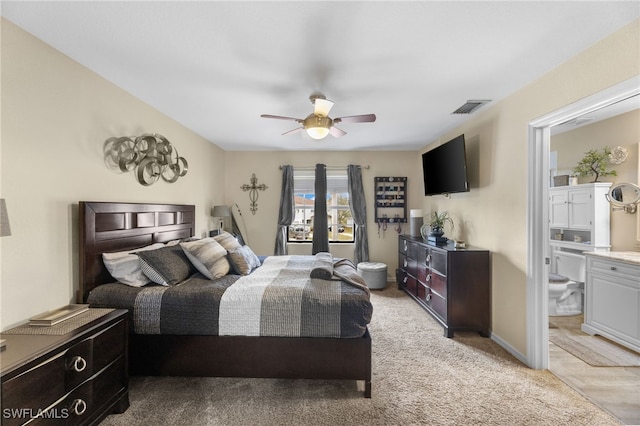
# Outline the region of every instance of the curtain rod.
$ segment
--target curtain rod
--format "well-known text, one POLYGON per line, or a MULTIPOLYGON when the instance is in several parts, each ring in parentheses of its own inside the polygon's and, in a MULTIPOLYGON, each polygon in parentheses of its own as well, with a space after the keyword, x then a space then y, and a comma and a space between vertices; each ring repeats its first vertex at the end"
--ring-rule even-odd
MULTIPOLYGON (((301 170, 315 170, 315 166, 294 166, 293 165, 294 169, 301 170)), ((346 170, 348 166, 327 166, 326 169, 329 170, 346 170)), ((358 165, 359 168, 364 169, 370 169, 370 165, 362 166, 358 165)), ((278 169, 282 170, 283 166, 281 164, 278 169)))

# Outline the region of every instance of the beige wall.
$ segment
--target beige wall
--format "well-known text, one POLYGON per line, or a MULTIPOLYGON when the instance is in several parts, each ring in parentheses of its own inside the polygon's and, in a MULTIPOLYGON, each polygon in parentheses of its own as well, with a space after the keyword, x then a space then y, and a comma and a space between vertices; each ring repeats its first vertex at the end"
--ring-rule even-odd
POLYGON ((492 251, 492 331, 495 337, 526 357, 527 352, 526 295, 527 253, 530 245, 527 239, 527 173, 528 123, 535 119, 571 103, 640 74, 640 19, 632 23, 573 58, 506 99, 478 112, 469 122, 445 135, 432 146, 464 132, 470 146, 468 150, 471 169, 471 192, 452 195, 449 199, 439 196, 425 198, 423 210, 428 212, 434 209, 447 210, 456 219, 456 230, 452 235, 492 251))
MULTIPOLYGON (((300 167, 312 167, 319 162, 330 166, 345 166, 349 164, 356 164, 371 167, 362 171, 363 183, 367 201, 367 221, 369 240, 370 260, 387 263, 388 267, 388 276, 393 277, 397 263, 397 235, 392 226, 378 236, 378 229, 374 219, 374 176, 404 176, 408 177, 407 186, 408 210, 412 208, 420 208, 423 196, 422 172, 418 165, 415 152, 383 152, 377 151, 355 152, 259 152, 227 152, 226 199, 228 204, 238 204, 245 220, 248 231, 249 245, 260 255, 272 255, 274 250, 282 174, 279 166, 287 164, 300 167), (266 191, 259 191, 258 209, 254 216, 250 211, 249 193, 241 190, 240 186, 248 182, 254 172, 259 184, 264 183, 269 187, 266 191)), ((353 244, 332 244, 330 250, 334 255, 353 259, 353 244)), ((296 243, 289 245, 289 254, 311 254, 311 243, 296 243)), ((410 225, 406 224, 403 229, 408 233, 410 225)))
POLYGON ((211 227, 209 213, 211 206, 224 201, 224 152, 212 144, 7 21, 2 19, 2 121, 1 194, 6 200, 10 216, 12 235, 1 239, 1 327, 5 329, 35 314, 73 302, 78 285, 77 248, 77 202, 81 200, 102 201, 163 202, 195 204, 197 229, 201 234, 211 227), (138 135, 146 132, 160 133, 169 139, 189 163, 189 173, 173 184, 158 182, 148 188, 138 184, 130 174, 117 174, 106 168, 101 148, 108 137, 138 135))
MULTIPOLYGON (((629 182, 638 184, 638 147, 640 143, 640 110, 635 110, 595 123, 553 136, 551 140, 551 151, 557 151, 557 169, 570 174, 573 168, 583 157, 586 151, 593 149, 601 149, 607 146, 611 148, 618 146, 626 148, 629 156, 626 161, 619 165, 612 166, 618 175, 601 177, 598 181, 615 183, 629 182)), ((637 214, 627 214, 618 210, 611 212, 610 220, 611 228, 611 249, 617 251, 628 251, 635 250, 637 214)), ((593 181, 593 176, 579 178, 579 183, 587 183, 593 181)))

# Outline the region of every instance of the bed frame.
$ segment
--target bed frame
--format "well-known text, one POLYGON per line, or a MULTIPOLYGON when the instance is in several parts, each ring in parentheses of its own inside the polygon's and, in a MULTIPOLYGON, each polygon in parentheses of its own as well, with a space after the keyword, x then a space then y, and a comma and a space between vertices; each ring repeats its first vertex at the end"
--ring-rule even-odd
MULTIPOLYGON (((363 337, 356 339, 223 336, 147 335, 129 334, 129 373, 135 375, 225 377, 360 380, 364 381, 364 397, 371 398, 371 337, 367 329, 363 337)), ((189 237, 195 234, 195 205, 89 202, 79 202, 79 241, 80 288, 78 298, 79 303, 85 303, 90 291, 97 286, 114 281, 104 266, 101 253, 129 250, 155 243, 189 237)))

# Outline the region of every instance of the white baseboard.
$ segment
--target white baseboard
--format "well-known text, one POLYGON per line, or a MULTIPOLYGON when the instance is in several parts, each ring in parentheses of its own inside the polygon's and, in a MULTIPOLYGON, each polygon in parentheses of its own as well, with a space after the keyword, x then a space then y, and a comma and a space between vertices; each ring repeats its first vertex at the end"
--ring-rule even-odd
POLYGON ((528 366, 528 362, 527 357, 518 351, 512 346, 510 344, 494 333, 492 331, 490 338, 512 355, 524 364, 528 366))

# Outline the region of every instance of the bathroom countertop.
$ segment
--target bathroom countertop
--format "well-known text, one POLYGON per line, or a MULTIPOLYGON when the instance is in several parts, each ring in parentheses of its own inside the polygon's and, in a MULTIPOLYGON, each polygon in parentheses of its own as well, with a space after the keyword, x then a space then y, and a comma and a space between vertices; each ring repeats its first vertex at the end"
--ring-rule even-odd
POLYGON ((625 262, 630 263, 636 265, 640 265, 640 252, 632 251, 612 251, 608 252, 585 252, 585 255, 597 256, 625 262))

